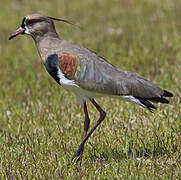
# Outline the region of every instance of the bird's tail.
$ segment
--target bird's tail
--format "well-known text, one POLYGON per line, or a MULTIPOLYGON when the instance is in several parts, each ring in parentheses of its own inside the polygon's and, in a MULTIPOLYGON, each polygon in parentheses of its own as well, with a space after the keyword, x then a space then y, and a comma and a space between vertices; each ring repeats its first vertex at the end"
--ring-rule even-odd
POLYGON ((139 97, 135 97, 137 96, 133 97, 137 100, 138 100, 139 103, 138 104, 148 109, 149 111, 154 112, 154 111, 157 107, 152 104, 152 102, 155 103, 163 103, 167 104, 170 102, 164 97, 173 97, 173 94, 172 93, 165 90, 164 91, 164 92, 162 96, 160 97, 147 98, 139 97))

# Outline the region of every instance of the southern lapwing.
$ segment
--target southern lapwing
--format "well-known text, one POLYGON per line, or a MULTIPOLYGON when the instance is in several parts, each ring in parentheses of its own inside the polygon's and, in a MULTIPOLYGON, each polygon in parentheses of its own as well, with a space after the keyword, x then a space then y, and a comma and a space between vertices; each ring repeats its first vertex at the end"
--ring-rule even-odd
POLYGON ((65 20, 46 16, 39 14, 32 14, 24 17, 21 26, 9 38, 9 40, 20 34, 29 34, 34 40, 41 58, 48 72, 55 80, 58 84, 62 85, 65 89, 70 90, 74 93, 77 99, 83 106, 85 116, 83 137, 82 141, 77 148, 71 162, 78 162, 82 156, 85 143, 98 126, 104 120, 106 113, 96 102, 94 98, 106 96, 115 97, 136 103, 152 112, 156 107, 151 103, 170 103, 165 97, 173 97, 172 93, 171 93, 156 86, 136 73, 118 69, 112 65, 102 57, 98 56, 95 52, 62 39, 57 33, 54 24, 54 20, 66 22, 72 24, 65 20), (98 120, 89 132, 88 132, 90 120, 89 117, 86 102, 90 101, 96 108, 99 112, 100 116, 98 120))

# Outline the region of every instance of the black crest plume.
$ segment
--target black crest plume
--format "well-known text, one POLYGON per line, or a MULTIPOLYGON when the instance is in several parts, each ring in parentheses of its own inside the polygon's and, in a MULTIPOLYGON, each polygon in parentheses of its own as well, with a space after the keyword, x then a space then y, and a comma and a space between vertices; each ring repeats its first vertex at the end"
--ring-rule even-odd
POLYGON ((53 20, 58 21, 64 22, 68 24, 70 24, 77 27, 81 29, 81 27, 67 20, 53 17, 47 17, 53 20))

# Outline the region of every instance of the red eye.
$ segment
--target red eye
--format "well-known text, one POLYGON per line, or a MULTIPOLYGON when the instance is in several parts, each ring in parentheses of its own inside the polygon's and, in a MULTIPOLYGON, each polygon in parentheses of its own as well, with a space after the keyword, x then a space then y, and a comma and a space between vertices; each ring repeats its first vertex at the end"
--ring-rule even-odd
POLYGON ((28 26, 32 26, 34 23, 34 21, 32 20, 28 20, 27 23, 28 26))

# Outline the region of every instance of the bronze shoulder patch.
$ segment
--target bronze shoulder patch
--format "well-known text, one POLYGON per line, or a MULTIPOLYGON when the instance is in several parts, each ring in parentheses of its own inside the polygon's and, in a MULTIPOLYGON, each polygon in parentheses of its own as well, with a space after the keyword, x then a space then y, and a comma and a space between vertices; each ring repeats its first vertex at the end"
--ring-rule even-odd
POLYGON ((64 52, 62 53, 61 53, 58 55, 59 59, 59 67, 61 70, 65 75, 68 79, 73 79, 77 69, 77 63, 78 57, 76 55, 64 52))

